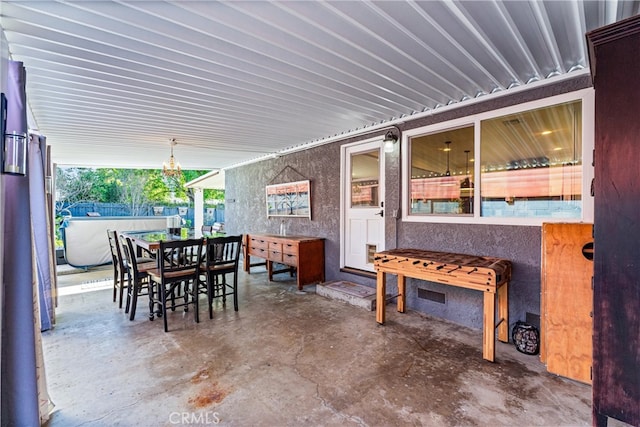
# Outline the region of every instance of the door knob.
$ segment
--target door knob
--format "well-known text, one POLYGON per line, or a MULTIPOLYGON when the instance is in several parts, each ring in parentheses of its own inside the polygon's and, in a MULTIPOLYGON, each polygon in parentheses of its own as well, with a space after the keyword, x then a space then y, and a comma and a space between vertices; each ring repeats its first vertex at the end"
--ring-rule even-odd
POLYGON ((381 209, 380 212, 379 212, 374 215, 381 215, 379 216, 384 217, 384 210, 381 209))

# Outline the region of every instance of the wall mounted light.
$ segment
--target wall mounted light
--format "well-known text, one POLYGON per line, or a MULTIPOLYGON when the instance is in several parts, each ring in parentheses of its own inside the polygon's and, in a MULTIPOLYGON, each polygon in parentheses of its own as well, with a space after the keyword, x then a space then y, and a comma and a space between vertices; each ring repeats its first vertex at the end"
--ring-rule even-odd
POLYGON ((384 150, 386 153, 390 153, 394 151, 395 144, 396 144, 398 140, 398 135, 394 134, 392 130, 389 130, 385 135, 385 137, 383 141, 384 143, 384 150))
POLYGON ((7 99, 4 93, 0 94, 0 129, 1 143, 0 158, 1 172, 5 174, 22 175, 26 175, 27 151, 27 135, 14 132, 10 133, 6 133, 7 111, 7 99))
POLYGON ((27 135, 14 132, 10 133, 4 134, 2 152, 2 173, 26 176, 27 164, 27 135))

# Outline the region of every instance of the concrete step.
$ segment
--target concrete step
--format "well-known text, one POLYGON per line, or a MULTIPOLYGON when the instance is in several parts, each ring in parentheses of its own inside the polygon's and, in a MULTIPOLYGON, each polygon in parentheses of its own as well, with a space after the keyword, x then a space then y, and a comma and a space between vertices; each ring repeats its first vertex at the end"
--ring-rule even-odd
POLYGON ((342 301, 357 307, 363 308, 369 311, 375 310, 376 298, 376 289, 371 287, 366 286, 346 281, 335 281, 316 285, 316 293, 327 298, 342 301))

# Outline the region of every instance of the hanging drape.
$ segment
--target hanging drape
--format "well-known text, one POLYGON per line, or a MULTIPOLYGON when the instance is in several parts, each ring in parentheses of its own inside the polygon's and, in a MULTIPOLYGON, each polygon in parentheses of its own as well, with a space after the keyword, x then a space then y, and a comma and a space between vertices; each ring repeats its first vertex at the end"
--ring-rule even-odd
MULTIPOLYGON (((40 396, 38 374, 44 379, 42 352, 40 337, 40 318, 36 316, 38 312, 38 297, 36 289, 36 278, 33 255, 35 246, 32 239, 29 178, 24 176, 4 175, 2 182, 2 193, 4 209, 3 270, 2 344, 1 365, 1 420, 3 426, 38 426, 48 413, 41 415, 39 397, 48 400, 45 389, 40 396)), ((7 77, 7 132, 27 133, 25 80, 26 72, 21 62, 9 61, 7 77)), ((27 167, 27 176, 31 171, 27 167)))
POLYGON ((47 200, 46 179, 46 138, 42 136, 30 135, 28 162, 29 193, 31 218, 33 249, 34 307, 34 318, 37 384, 40 419, 41 423, 47 420, 53 406, 48 394, 40 330, 41 331, 52 329, 55 322, 55 312, 53 296, 55 289, 54 249, 51 237, 50 211, 47 200))
POLYGON ((29 163, 29 194, 34 247, 38 290, 38 299, 40 315, 40 327, 42 331, 51 329, 55 321, 55 316, 53 300, 53 285, 55 278, 53 259, 53 250, 50 237, 51 233, 49 221, 50 214, 47 202, 45 175, 46 149, 46 137, 31 134, 30 138, 28 159, 29 163))

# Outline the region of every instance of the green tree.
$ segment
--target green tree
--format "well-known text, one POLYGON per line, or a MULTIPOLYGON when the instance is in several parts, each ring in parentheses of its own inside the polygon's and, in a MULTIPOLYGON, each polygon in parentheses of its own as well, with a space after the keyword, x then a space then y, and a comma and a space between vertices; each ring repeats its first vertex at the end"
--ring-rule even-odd
MULTIPOLYGON (((175 198, 179 199, 188 200, 190 206, 193 205, 195 197, 195 192, 193 188, 187 188, 183 185, 193 180, 209 172, 210 171, 194 170, 183 170, 181 175, 164 178, 168 187, 173 193, 175 198)), ((224 200, 224 190, 218 190, 208 189, 203 191, 203 199, 208 200, 215 199, 220 200, 224 200)))
POLYGON ((224 203, 225 195, 225 191, 220 189, 205 189, 203 193, 203 196, 205 201, 209 200, 216 201, 219 203, 224 203))
MULTIPOLYGON (((56 184, 57 214, 63 205, 72 206, 78 203, 85 202, 121 203, 128 204, 132 215, 139 215, 147 212, 147 207, 152 204, 166 204, 172 202, 172 198, 186 200, 192 207, 195 197, 193 189, 184 187, 185 183, 201 176, 209 171, 184 171, 181 175, 170 177, 165 177, 160 170, 141 169, 87 168, 56 168, 56 184)), ((224 190, 204 190, 204 196, 205 200, 217 199, 224 200, 224 190)))
POLYGON ((128 204, 131 216, 139 216, 144 213, 146 214, 149 201, 148 195, 146 191, 146 187, 149 179, 149 174, 144 170, 122 169, 117 172, 118 179, 121 185, 121 197, 119 202, 128 204))

